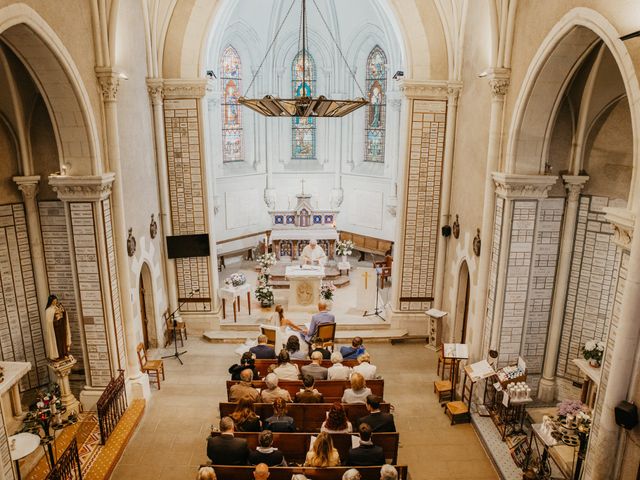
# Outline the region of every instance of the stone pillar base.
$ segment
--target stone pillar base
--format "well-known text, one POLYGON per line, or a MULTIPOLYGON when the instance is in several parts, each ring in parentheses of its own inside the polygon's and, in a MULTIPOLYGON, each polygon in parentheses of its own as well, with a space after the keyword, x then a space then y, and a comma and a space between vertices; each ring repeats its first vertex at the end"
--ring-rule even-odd
POLYGON ((69 375, 72 368, 77 362, 73 356, 69 355, 68 357, 58 361, 53 361, 49 360, 49 365, 54 372, 59 384, 62 404, 66 407, 66 413, 62 416, 66 419, 70 414, 74 412, 77 414, 80 410, 80 404, 71 391, 69 380, 69 375))
POLYGON ((543 377, 540 381, 539 386, 538 392, 537 399, 543 402, 552 402, 555 397, 556 387, 555 378, 549 379, 543 377))
POLYGON ((98 400, 104 391, 104 388, 100 388, 85 386, 80 395, 80 402, 82 406, 84 411, 96 411, 96 405, 98 400))
POLYGON ((131 376, 125 379, 125 388, 128 402, 134 399, 145 399, 147 402, 151 396, 151 389, 148 375, 137 372, 135 376, 131 376))

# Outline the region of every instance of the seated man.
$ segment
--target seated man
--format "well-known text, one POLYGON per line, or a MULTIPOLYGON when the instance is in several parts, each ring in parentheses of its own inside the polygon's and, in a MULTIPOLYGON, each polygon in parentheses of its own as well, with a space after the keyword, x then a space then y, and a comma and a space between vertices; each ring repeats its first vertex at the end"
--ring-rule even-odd
POLYGON ((342 480, 361 480, 361 475, 358 471, 358 470, 353 468, 344 472, 343 477, 342 475, 342 480))
POLYGON ((300 260, 302 264, 317 265, 324 265, 326 262, 326 256, 324 251, 322 247, 318 246, 317 240, 313 239, 304 247, 300 256, 300 260))
POLYGON ((255 403, 261 402, 261 397, 259 391, 252 386, 253 373, 251 369, 246 369, 241 372, 240 376, 241 380, 240 383, 232 385, 229 391, 229 401, 236 402, 243 397, 249 397, 255 403))
POLYGON ((358 365, 353 368, 353 373, 357 372, 361 374, 367 380, 378 378, 380 378, 376 375, 377 367, 370 364, 370 355, 366 352, 357 357, 358 365))
POLYGON ((324 401, 323 395, 315 389, 313 388, 315 381, 314 377, 310 375, 303 375, 302 382, 303 380, 304 390, 296 393, 295 398, 295 403, 323 403, 324 401))
POLYGON ((253 473, 253 476, 255 480, 267 480, 270 475, 269 468, 265 463, 261 463, 256 466, 253 473))
POLYGON ((250 352, 255 355, 256 359, 276 359, 275 349, 267 344, 268 339, 266 335, 258 335, 258 345, 255 346, 249 349, 249 353, 250 352))
POLYGON ((387 464, 386 464, 381 467, 380 474, 380 480, 397 480, 398 478, 398 473, 395 467, 391 465, 387 464))
POLYGON ((359 426, 358 430, 360 435, 360 445, 355 448, 351 448, 349 452, 347 464, 357 466, 372 466, 385 464, 385 459, 382 447, 374 445, 371 439, 372 432, 370 426, 364 423, 359 426))
POLYGON ((265 403, 272 403, 277 398, 281 398, 288 402, 292 402, 290 395, 288 391, 279 387, 278 386, 278 377, 275 373, 271 373, 266 376, 264 380, 266 388, 262 390, 261 395, 262 401, 265 403))
POLYGON ((352 346, 344 346, 340 348, 340 352, 342 355, 343 359, 357 359, 359 355, 363 354, 366 350, 363 344, 363 339, 360 337, 354 337, 352 341, 352 346))
POLYGON ((304 337, 307 343, 311 343, 312 340, 316 334, 319 326, 325 324, 335 323, 335 316, 331 312, 327 311, 327 303, 321 300, 318 304, 318 313, 314 314, 311 321, 308 331, 304 337))
POLYGON ((322 366, 323 357, 322 353, 318 351, 314 351, 311 355, 311 363, 307 365, 302 366, 300 370, 302 375, 310 375, 316 380, 327 380, 327 368, 322 366))
POLYGON ((221 435, 213 437, 209 437, 207 441, 207 455, 213 464, 224 465, 246 465, 249 454, 249 449, 246 439, 234 438, 234 422, 229 416, 222 417, 219 424, 221 435))
POLYGON ((366 404, 369 415, 359 418, 356 423, 358 425, 365 423, 370 426, 372 432, 395 432, 396 428, 393 415, 390 413, 384 413, 380 411, 381 398, 375 395, 368 395, 366 399, 366 404))
POLYGON ((249 464, 252 465, 266 464, 268 466, 287 466, 283 453, 273 446, 273 433, 269 430, 263 430, 258 437, 258 445, 255 450, 252 450, 249 455, 249 464))

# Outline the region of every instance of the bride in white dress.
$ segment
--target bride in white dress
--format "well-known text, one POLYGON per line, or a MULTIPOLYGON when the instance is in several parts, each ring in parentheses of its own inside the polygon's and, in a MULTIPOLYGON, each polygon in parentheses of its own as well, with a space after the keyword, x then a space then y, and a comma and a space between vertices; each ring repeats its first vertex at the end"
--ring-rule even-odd
POLYGON ((308 346, 304 340, 305 329, 297 325, 285 317, 282 305, 278 304, 272 317, 272 322, 276 327, 276 355, 287 344, 287 340, 291 335, 295 335, 299 338, 300 348, 300 357, 305 359, 308 354, 308 346))

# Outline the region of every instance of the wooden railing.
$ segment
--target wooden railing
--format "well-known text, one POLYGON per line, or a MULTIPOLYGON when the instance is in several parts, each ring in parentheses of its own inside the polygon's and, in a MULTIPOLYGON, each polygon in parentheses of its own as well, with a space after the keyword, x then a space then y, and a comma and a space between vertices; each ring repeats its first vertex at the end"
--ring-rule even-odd
POLYGON ((97 410, 101 440, 101 444, 104 445, 107 439, 114 429, 127 408, 127 403, 123 370, 119 370, 119 375, 110 381, 97 403, 97 410))
POLYGON ((78 450, 76 438, 74 438, 45 478, 45 480, 81 480, 82 476, 81 465, 78 450))

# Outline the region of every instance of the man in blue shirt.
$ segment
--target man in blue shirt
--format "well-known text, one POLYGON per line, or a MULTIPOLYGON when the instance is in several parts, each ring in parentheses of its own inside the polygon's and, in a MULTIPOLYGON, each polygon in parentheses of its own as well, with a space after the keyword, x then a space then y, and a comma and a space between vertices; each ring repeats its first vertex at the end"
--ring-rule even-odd
POLYGON ((321 300, 318 304, 318 308, 319 312, 313 316, 308 330, 304 337, 307 343, 311 343, 311 341, 316 334, 319 326, 325 324, 335 323, 335 316, 331 312, 327 311, 327 303, 321 300))
POLYGON ((366 350, 363 344, 363 339, 360 337, 354 337, 352 341, 352 346, 344 346, 340 348, 340 352, 344 359, 357 359, 357 357, 366 351, 366 350))

